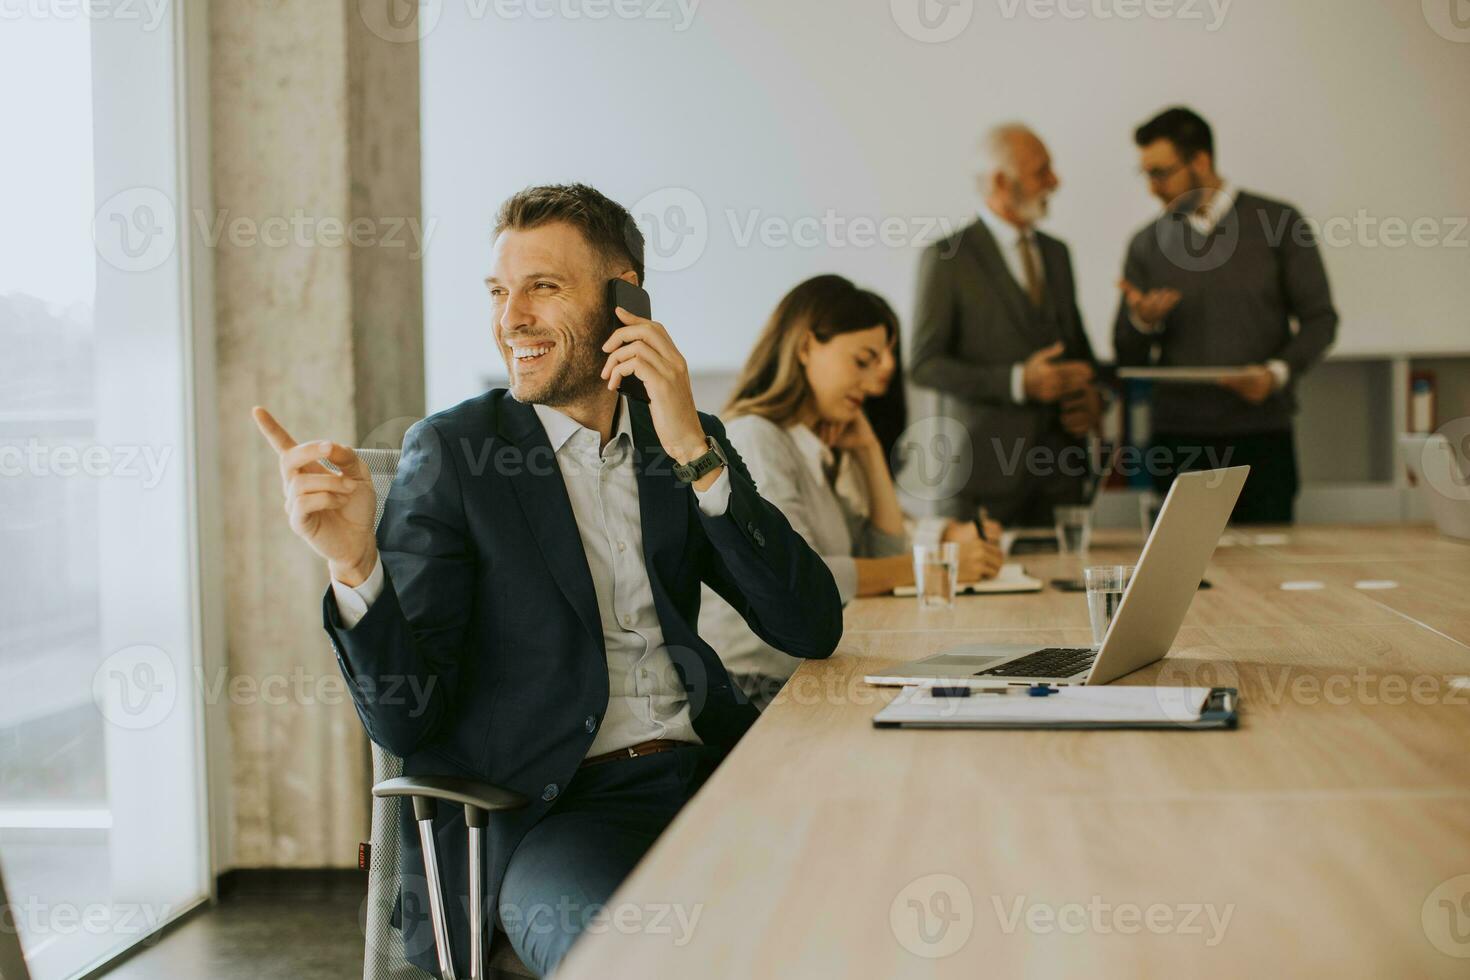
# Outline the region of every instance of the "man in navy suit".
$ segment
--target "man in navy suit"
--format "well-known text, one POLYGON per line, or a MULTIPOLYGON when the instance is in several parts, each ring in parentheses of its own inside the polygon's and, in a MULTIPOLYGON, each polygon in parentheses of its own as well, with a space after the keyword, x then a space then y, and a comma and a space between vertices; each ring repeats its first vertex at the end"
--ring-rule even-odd
MULTIPOLYGON (((717 418, 696 412, 685 362, 662 324, 616 309, 621 326, 610 334, 605 288, 612 277, 642 282, 644 241, 626 210, 586 185, 527 188, 504 203, 497 219, 489 286, 495 340, 509 371, 510 389, 488 392, 417 423, 405 437, 401 462, 376 538, 371 531, 375 500, 367 470, 349 448, 332 442, 296 443, 263 408, 254 415, 279 456, 290 526, 328 562, 332 582, 324 600, 325 625, 369 736, 405 760, 405 774, 460 774, 516 790, 533 801, 525 810, 491 815, 485 858, 487 906, 527 966, 549 973, 655 839, 756 716, 696 629, 701 582, 710 584, 768 643, 797 657, 826 658, 841 639, 841 606, 831 573, 775 507, 762 499, 717 418), (630 375, 647 389, 646 404, 621 391, 630 375), (330 474, 317 459, 329 459, 343 474, 330 474)), ((468 872, 462 811, 442 806, 434 826, 445 884, 454 962, 461 975, 468 961, 468 872)), ((415 829, 405 815, 400 907, 427 908, 415 829)), ((406 954, 430 973, 437 969, 428 925, 404 919, 406 954)))

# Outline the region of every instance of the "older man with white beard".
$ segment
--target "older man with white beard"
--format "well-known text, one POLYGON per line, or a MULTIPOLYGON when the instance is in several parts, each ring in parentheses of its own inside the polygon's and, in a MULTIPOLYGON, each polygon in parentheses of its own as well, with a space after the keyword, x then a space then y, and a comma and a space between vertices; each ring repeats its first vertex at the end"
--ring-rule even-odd
POLYGON ((967 427, 974 451, 974 466, 966 485, 947 502, 948 517, 973 517, 982 502, 1004 525, 1051 525, 1053 506, 1082 502, 1088 475, 1084 440, 1098 419, 1102 399, 1093 381, 1096 362, 1077 307, 1069 251, 1064 243, 1035 229, 1059 183, 1045 144, 1025 125, 1012 123, 994 127, 982 141, 987 166, 977 179, 984 198, 977 221, 927 249, 922 258, 910 373, 913 383, 941 394, 941 412, 967 427))

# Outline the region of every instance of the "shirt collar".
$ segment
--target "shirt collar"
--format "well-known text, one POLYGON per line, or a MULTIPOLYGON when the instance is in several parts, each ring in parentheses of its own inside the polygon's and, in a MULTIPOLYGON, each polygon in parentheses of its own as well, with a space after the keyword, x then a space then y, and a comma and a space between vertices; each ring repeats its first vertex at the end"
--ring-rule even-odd
POLYGON ((1234 205, 1237 190, 1226 181, 1222 180, 1220 187, 1214 193, 1203 211, 1199 212, 1192 212, 1189 216, 1190 223, 1202 234, 1209 234, 1230 211, 1234 205))
POLYGON ((818 477, 820 482, 825 482, 825 467, 830 467, 835 459, 833 452, 808 425, 800 423, 795 423, 787 427, 787 431, 795 443, 800 454, 818 477))
MULTIPOLYGON (((546 433, 555 454, 559 453, 569 440, 580 432, 591 432, 595 437, 597 433, 593 432, 560 411, 549 406, 538 403, 532 406, 546 433)), ((631 424, 626 395, 620 394, 617 402, 615 424, 611 442, 616 442, 625 434, 631 443, 631 424)))
POLYGON ((1016 248, 1023 234, 1034 243, 1035 237, 1034 229, 1028 227, 1024 231, 993 212, 987 203, 982 203, 978 211, 979 217, 987 226, 998 242, 1007 247, 1016 248))

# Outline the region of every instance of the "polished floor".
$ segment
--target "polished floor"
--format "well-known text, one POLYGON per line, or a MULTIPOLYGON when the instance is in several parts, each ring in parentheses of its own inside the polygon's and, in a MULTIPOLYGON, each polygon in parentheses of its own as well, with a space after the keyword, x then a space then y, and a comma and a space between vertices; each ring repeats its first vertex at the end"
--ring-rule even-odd
POLYGON ((106 974, 107 980, 152 980, 187 977, 196 980, 257 980, 261 978, 291 978, 295 980, 340 980, 362 976, 363 934, 359 926, 359 913, 366 891, 366 875, 358 871, 342 872, 246 872, 227 875, 221 883, 219 903, 198 913, 106 974))

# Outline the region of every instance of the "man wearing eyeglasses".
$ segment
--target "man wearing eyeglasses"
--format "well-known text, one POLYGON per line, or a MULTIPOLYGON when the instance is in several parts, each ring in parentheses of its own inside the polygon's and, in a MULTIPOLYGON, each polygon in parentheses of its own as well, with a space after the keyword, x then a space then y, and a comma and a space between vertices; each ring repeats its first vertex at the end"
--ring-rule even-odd
POLYGON ((1212 367, 1243 366, 1245 371, 1213 383, 1157 383, 1153 395, 1153 446, 1147 458, 1164 464, 1152 475, 1160 494, 1178 471, 1228 463, 1253 467, 1232 518, 1239 523, 1291 522, 1298 485, 1292 425, 1295 383, 1323 357, 1334 338, 1338 321, 1321 256, 1311 229, 1293 206, 1236 188, 1216 172, 1212 132, 1206 121, 1188 108, 1174 107, 1143 124, 1135 132, 1142 172, 1165 211, 1135 235, 1127 252, 1114 338, 1118 366, 1149 365, 1212 367))

